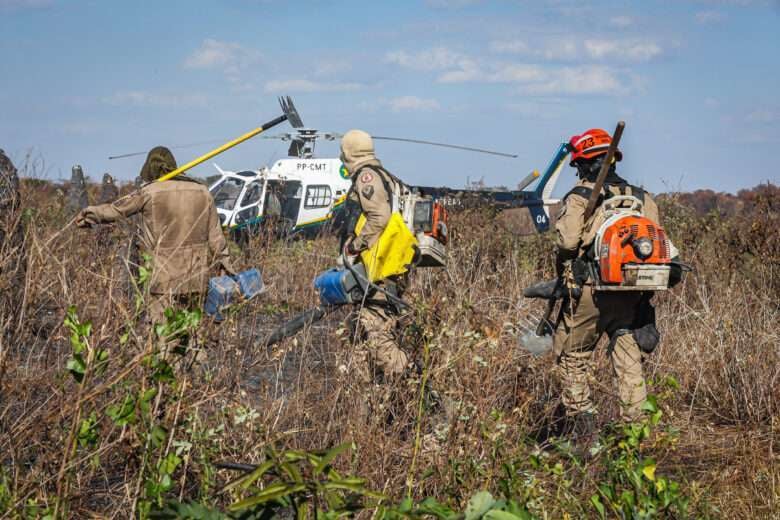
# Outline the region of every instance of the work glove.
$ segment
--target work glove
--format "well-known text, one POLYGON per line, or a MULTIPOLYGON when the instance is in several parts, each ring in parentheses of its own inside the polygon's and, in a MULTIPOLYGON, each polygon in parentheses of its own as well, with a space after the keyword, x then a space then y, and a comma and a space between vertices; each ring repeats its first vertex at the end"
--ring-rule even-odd
POLYGON ((354 241, 355 240, 351 239, 346 242, 344 250, 345 252, 348 256, 356 256, 360 254, 360 250, 356 249, 354 245, 354 241))
POLYGON ((76 218, 75 223, 76 226, 82 228, 90 228, 96 223, 92 215, 89 206, 79 212, 76 218))

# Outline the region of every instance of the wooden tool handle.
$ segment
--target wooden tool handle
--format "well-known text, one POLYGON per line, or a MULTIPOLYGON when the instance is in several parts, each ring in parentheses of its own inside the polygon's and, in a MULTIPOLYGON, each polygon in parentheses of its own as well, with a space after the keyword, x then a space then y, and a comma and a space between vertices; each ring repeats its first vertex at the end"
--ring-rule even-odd
POLYGON ((625 126, 625 121, 619 121, 613 134, 611 142, 592 191, 586 209, 584 218, 586 222, 592 215, 595 210, 602 189, 614 157, 625 126))

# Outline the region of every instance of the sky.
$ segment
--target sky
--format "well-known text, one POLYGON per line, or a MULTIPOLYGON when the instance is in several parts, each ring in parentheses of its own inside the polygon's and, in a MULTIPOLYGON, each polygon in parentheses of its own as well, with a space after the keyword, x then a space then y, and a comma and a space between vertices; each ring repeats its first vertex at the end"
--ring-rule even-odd
MULTIPOLYGON (((279 115, 278 95, 292 96, 306 126, 339 133, 356 127, 374 134, 439 141, 519 154, 513 159, 401 143, 377 142, 377 153, 387 168, 411 184, 463 187, 467 178, 512 187, 533 169, 544 169, 561 141, 595 126, 612 132, 618 120, 626 120, 620 173, 631 182, 656 192, 705 188, 732 192, 764 182, 780 182, 776 161, 780 133, 780 0, 399 0, 391 1, 264 0, 131 2, 83 0, 0 0, 0 145, 19 167, 26 162, 44 179, 69 178, 71 166, 80 163, 91 178, 99 179, 105 171, 125 181, 136 177, 144 157, 109 161, 108 156, 168 146, 232 139, 279 115)), ((277 140, 255 138, 194 169, 196 176, 214 174, 213 161, 230 170, 258 168, 286 155, 287 145, 277 140)), ((181 164, 209 150, 213 144, 173 150, 181 164)), ((566 168, 555 193, 564 194, 575 181, 574 169, 566 168)), ((321 142, 316 150, 321 157, 338 157, 338 143, 321 142)), ((269 134, 290 131, 286 122, 269 134)))

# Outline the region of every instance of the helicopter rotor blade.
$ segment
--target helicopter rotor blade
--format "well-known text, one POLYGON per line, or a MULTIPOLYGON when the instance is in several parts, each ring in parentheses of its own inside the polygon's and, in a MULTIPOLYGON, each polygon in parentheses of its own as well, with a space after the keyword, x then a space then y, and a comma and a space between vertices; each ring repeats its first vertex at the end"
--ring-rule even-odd
POLYGON ((295 106, 291 97, 287 96, 281 97, 279 97, 279 102, 284 114, 288 116, 288 120, 293 128, 303 128, 304 126, 301 118, 295 106))
POLYGON ((486 154, 511 158, 517 158, 518 154, 512 154, 488 150, 479 148, 435 142, 423 140, 403 138, 382 136, 371 136, 374 140, 381 140, 403 142, 443 147, 486 154))
POLYGON ((284 141, 288 141, 292 139, 292 135, 289 133, 285 133, 281 134, 264 136, 261 136, 261 138, 266 139, 278 139, 284 141))
MULTIPOLYGON (((180 145, 171 146, 167 148, 172 150, 177 149, 182 149, 189 148, 217 143, 222 142, 222 139, 217 140, 201 141, 199 142, 180 145)), ((148 150, 141 152, 135 152, 117 155, 108 157, 108 160, 111 160, 131 157, 148 154, 148 150)))

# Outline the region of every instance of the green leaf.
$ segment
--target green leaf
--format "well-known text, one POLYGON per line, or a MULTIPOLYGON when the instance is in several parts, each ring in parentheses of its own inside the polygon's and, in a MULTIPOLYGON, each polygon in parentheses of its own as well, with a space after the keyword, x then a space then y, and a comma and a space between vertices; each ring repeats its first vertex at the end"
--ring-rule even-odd
POLYGON ((155 448, 159 448, 166 441, 167 435, 167 430, 159 425, 155 425, 149 434, 150 441, 155 448))
POLYGON ((83 358, 80 354, 73 354, 75 355, 66 362, 66 367, 77 382, 82 383, 86 369, 86 364, 83 358))
POLYGON ((165 474, 172 474, 180 464, 183 460, 175 454, 176 453, 171 452, 160 462, 159 471, 165 474))
POLYGON ((605 518, 605 508, 601 501, 600 497, 595 494, 591 496, 590 501, 599 514, 600 518, 605 518))
POLYGON ((270 469, 275 466, 273 461, 266 461, 251 472, 240 478, 239 478, 234 481, 227 484, 222 490, 224 492, 240 486, 245 489, 261 477, 270 469))
POLYGON ((323 483, 321 488, 328 490, 337 489, 341 489, 349 491, 374 498, 385 498, 385 496, 380 493, 374 492, 365 488, 365 481, 361 479, 347 479, 343 480, 333 480, 323 483))
POLYGON ((495 501, 492 495, 487 491, 481 491, 472 496, 467 505, 465 513, 465 520, 478 520, 492 507, 495 501))
POLYGON ((83 447, 88 446, 94 446, 97 442, 98 438, 96 430, 97 422, 97 417, 96 412, 93 411, 88 418, 82 420, 79 426, 78 441, 79 445, 83 447))
POLYGON ((270 485, 260 493, 240 501, 229 506, 229 510, 234 512, 243 510, 256 505, 261 504, 287 496, 302 491, 306 489, 306 485, 302 484, 298 484, 291 486, 284 483, 276 483, 270 485))
POLYGON ((648 458, 643 461, 642 466, 642 471, 644 475, 647 479, 651 481, 655 481, 656 462, 652 458, 648 458))
POLYGON ((652 414, 656 413, 658 411, 657 398, 653 395, 648 395, 646 400, 643 404, 641 408, 642 410, 652 414))
POLYGON ((411 511, 413 504, 412 499, 408 497, 404 499, 403 499, 399 505, 397 510, 401 513, 407 513, 411 511))
POLYGON ((509 512, 495 509, 493 509, 484 514, 483 519, 486 520, 524 520, 524 519, 509 512))
POLYGON ((135 422, 135 400, 132 395, 127 395, 121 405, 112 405, 106 408, 106 413, 114 422, 119 427, 135 422))
POLYGON ((281 462, 280 465, 281 469, 285 472, 292 481, 296 483, 302 483, 303 481, 302 475, 294 465, 287 462, 281 462))
POLYGON ((354 443, 350 441, 341 444, 329 450, 322 458, 316 467, 315 467, 313 472, 315 476, 320 474, 338 455, 349 449, 355 449, 354 443))

